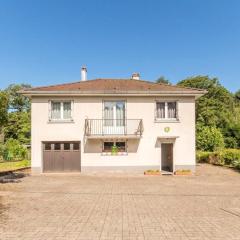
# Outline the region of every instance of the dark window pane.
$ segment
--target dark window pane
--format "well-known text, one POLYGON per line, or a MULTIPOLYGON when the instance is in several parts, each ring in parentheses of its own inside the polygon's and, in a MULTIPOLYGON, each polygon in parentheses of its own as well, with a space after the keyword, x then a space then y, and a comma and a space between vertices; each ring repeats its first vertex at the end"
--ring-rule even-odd
POLYGON ((106 152, 111 152, 112 150, 112 148, 114 144, 113 142, 104 142, 103 151, 106 152))
POLYGON ((44 150, 51 150, 51 143, 45 143, 44 146, 44 150))
POLYGON ((61 144, 59 143, 55 143, 54 146, 54 150, 61 150, 61 144))
POLYGON ((117 146, 119 152, 126 152, 126 143, 124 142, 116 142, 116 146, 117 146))
POLYGON ((79 143, 73 143, 73 150, 79 150, 80 146, 79 148, 79 143))
POLYGON ((64 143, 64 150, 70 150, 70 143, 64 143))

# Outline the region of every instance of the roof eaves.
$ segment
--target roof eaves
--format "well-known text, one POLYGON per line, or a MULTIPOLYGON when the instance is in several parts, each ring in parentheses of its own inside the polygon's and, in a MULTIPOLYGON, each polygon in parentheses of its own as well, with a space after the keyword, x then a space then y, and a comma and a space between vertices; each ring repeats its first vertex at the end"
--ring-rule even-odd
POLYGON ((207 93, 207 91, 206 90, 202 91, 197 90, 189 91, 151 91, 122 91, 118 90, 92 91, 80 91, 82 90, 74 91, 38 91, 24 90, 18 92, 21 93, 21 94, 30 96, 37 95, 39 96, 44 95, 62 95, 66 94, 71 95, 99 95, 114 94, 118 94, 118 95, 122 94, 131 95, 131 94, 138 95, 167 95, 165 94, 176 95, 203 95, 207 93))

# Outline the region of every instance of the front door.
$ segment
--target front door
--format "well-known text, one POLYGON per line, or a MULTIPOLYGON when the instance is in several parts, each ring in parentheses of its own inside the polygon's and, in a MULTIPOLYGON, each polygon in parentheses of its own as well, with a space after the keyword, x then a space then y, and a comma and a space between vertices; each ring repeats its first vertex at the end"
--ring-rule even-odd
POLYGON ((103 133, 106 134, 113 135, 124 134, 125 130, 125 102, 123 101, 104 101, 104 114, 103 119, 104 117, 103 124, 103 133))
POLYGON ((173 144, 171 143, 162 143, 161 146, 161 169, 162 171, 173 172, 173 144))

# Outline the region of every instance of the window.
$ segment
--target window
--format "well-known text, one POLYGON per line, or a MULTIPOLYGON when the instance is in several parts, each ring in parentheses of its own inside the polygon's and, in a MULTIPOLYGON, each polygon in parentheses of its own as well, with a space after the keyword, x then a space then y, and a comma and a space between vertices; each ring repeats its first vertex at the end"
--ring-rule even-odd
POLYGON ((111 152, 114 145, 114 142, 104 142, 103 146, 104 144, 103 148, 103 152, 111 152))
POLYGON ((78 151, 80 148, 79 143, 73 143, 73 150, 78 151))
POLYGON ((70 150, 70 143, 64 143, 64 148, 65 152, 66 150, 70 150))
POLYGON ((61 150, 61 143, 55 143, 54 146, 54 150, 61 150))
POLYGON ((176 117, 176 102, 169 102, 167 103, 168 117, 170 119, 176 119, 177 115, 176 117))
POLYGON ((126 142, 116 142, 116 145, 119 152, 126 152, 126 142))
POLYGON ((51 143, 45 143, 44 146, 44 150, 48 151, 51 150, 51 143))
POLYGON ((156 119, 161 120, 176 120, 177 118, 177 103, 175 102, 157 102, 156 105, 156 119))
POLYGON ((110 153, 115 154, 120 153, 127 152, 126 147, 126 142, 124 141, 110 141, 112 142, 108 141, 110 142, 104 142, 103 145, 103 152, 106 153, 110 153))
POLYGON ((72 101, 51 101, 50 115, 50 119, 53 120, 72 120, 72 101))
POLYGON ((165 103, 163 102, 157 102, 157 118, 159 118, 164 119, 165 117, 165 103))
POLYGON ((123 101, 104 101, 104 111, 103 115, 104 119, 104 126, 124 126, 125 124, 125 102, 123 101))

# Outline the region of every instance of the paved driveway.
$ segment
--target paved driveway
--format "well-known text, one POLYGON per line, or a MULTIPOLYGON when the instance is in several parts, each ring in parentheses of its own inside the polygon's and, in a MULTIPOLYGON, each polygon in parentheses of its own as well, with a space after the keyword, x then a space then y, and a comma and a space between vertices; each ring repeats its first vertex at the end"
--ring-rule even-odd
POLYGON ((240 239, 240 174, 228 169, 206 165, 200 165, 196 176, 189 177, 175 176, 151 176, 115 174, 85 174, 32 176, 23 178, 20 183, 9 183, 0 185, 0 239, 35 240, 43 240, 52 239, 56 240, 89 239, 107 239, 111 240, 118 239, 140 240, 147 239, 151 240, 158 239, 217 239, 240 239))

